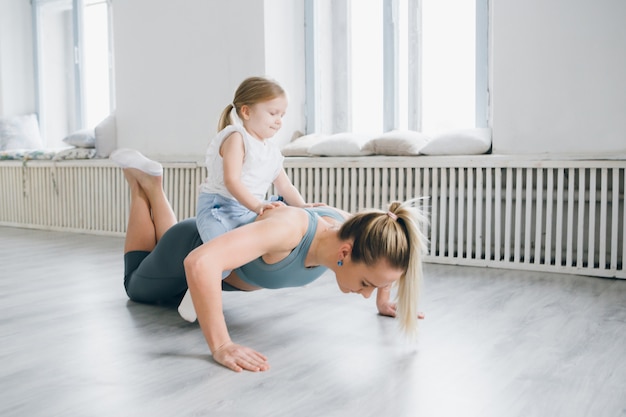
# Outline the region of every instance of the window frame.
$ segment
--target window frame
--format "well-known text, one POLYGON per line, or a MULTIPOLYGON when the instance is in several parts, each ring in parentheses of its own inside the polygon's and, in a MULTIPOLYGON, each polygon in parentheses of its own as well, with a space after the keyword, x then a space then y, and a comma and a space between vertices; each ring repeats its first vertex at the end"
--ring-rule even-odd
MULTIPOLYGON (((41 6, 53 3, 71 3, 72 23, 72 45, 74 50, 73 57, 73 114, 70 123, 70 131, 87 128, 85 119, 86 107, 85 109, 84 60, 84 51, 83 12, 85 5, 90 0, 31 0, 32 4, 31 13, 33 37, 34 65, 35 91, 35 104, 41 128, 41 133, 44 143, 48 143, 44 126, 46 126, 47 112, 43 100, 45 93, 45 84, 42 72, 43 52, 41 47, 42 43, 41 22, 41 6)), ((108 47, 109 65, 108 69, 109 81, 109 107, 112 112, 115 107, 115 90, 113 61, 112 8, 111 0, 100 0, 107 5, 108 27, 108 47)))
MULTIPOLYGON (((343 109, 338 113, 348 113, 338 117, 333 113, 331 122, 325 121, 321 109, 321 95, 322 73, 319 66, 323 58, 320 53, 324 46, 320 34, 316 29, 319 23, 319 8, 324 2, 312 0, 304 0, 305 42, 305 133, 319 132, 332 133, 351 130, 350 82, 348 82, 350 62, 332 62, 331 67, 333 91, 333 109, 343 109)), ((386 132, 399 127, 399 29, 398 24, 399 0, 382 0, 383 38, 383 128, 386 132)), ((489 0, 476 0, 475 127, 488 127, 490 107, 489 76, 489 0)), ((416 98, 408 102, 408 126, 410 130, 420 131, 422 126, 421 113, 421 42, 422 0, 408 0, 409 17, 408 38, 408 95, 416 98)), ((336 45, 331 46, 332 61, 337 57, 349 61, 350 23, 347 12, 351 0, 333 0, 331 4, 333 20, 330 24, 330 33, 337 32, 337 16, 345 16, 343 23, 348 29, 343 40, 336 36, 334 40, 344 48, 344 55, 338 55, 336 45)))

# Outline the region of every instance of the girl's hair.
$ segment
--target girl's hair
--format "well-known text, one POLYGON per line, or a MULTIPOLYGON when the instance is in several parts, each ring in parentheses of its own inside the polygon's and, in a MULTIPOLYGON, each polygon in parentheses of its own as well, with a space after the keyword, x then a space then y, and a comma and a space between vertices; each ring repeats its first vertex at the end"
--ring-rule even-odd
POLYGON ((285 95, 285 91, 276 81, 263 77, 249 77, 240 84, 235 93, 232 103, 228 104, 221 114, 218 125, 218 132, 222 130, 233 123, 230 117, 230 113, 234 106, 238 115, 241 117, 240 110, 243 105, 251 106, 260 102, 264 102, 285 95))
POLYGON ((368 266, 372 266, 381 260, 386 260, 390 266, 404 271, 397 283, 397 314, 402 328, 408 335, 414 335, 417 328, 418 312, 417 305, 419 300, 422 277, 422 254, 426 251, 427 239, 421 230, 427 221, 425 215, 414 206, 415 202, 422 199, 413 199, 403 203, 399 202, 391 203, 387 212, 377 210, 360 213, 347 220, 340 229, 339 234, 340 239, 353 241, 351 259, 355 262, 361 262, 368 266))

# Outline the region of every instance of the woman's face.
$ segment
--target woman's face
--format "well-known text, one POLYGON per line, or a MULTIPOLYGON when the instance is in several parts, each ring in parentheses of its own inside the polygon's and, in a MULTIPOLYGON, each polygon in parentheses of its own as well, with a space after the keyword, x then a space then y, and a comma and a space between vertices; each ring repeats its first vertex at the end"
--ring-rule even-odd
POLYGON ((346 258, 343 265, 336 268, 336 281, 341 291, 345 293, 355 293, 360 294, 365 298, 369 298, 375 288, 382 288, 390 286, 401 277, 404 271, 401 269, 392 268, 386 260, 379 261, 375 266, 367 266, 362 263, 354 263, 346 258))

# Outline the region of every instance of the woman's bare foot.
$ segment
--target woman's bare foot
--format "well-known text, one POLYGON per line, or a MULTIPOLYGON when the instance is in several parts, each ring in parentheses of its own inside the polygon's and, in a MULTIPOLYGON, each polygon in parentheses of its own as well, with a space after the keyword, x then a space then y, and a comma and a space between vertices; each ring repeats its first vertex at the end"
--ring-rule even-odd
POLYGON ((162 176, 157 176, 149 174, 141 170, 134 168, 124 168, 123 171, 126 178, 130 186, 136 183, 139 186, 148 194, 155 192, 155 191, 162 192, 162 176))
POLYGON ((162 176, 151 175, 141 170, 133 168, 125 168, 123 171, 132 193, 146 200, 146 204, 150 211, 155 232, 156 241, 160 240, 161 236, 170 228, 177 223, 177 219, 163 189, 163 180, 162 176))

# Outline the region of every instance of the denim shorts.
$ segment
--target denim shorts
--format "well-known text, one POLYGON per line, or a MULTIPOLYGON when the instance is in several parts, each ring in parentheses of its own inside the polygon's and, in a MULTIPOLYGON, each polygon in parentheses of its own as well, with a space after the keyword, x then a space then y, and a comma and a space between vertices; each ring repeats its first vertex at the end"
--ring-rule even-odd
POLYGON ((197 215, 196 218, 197 228, 203 242, 206 242, 239 226, 249 223, 255 220, 258 215, 233 199, 227 198, 217 194, 201 193, 198 199, 197 215))

